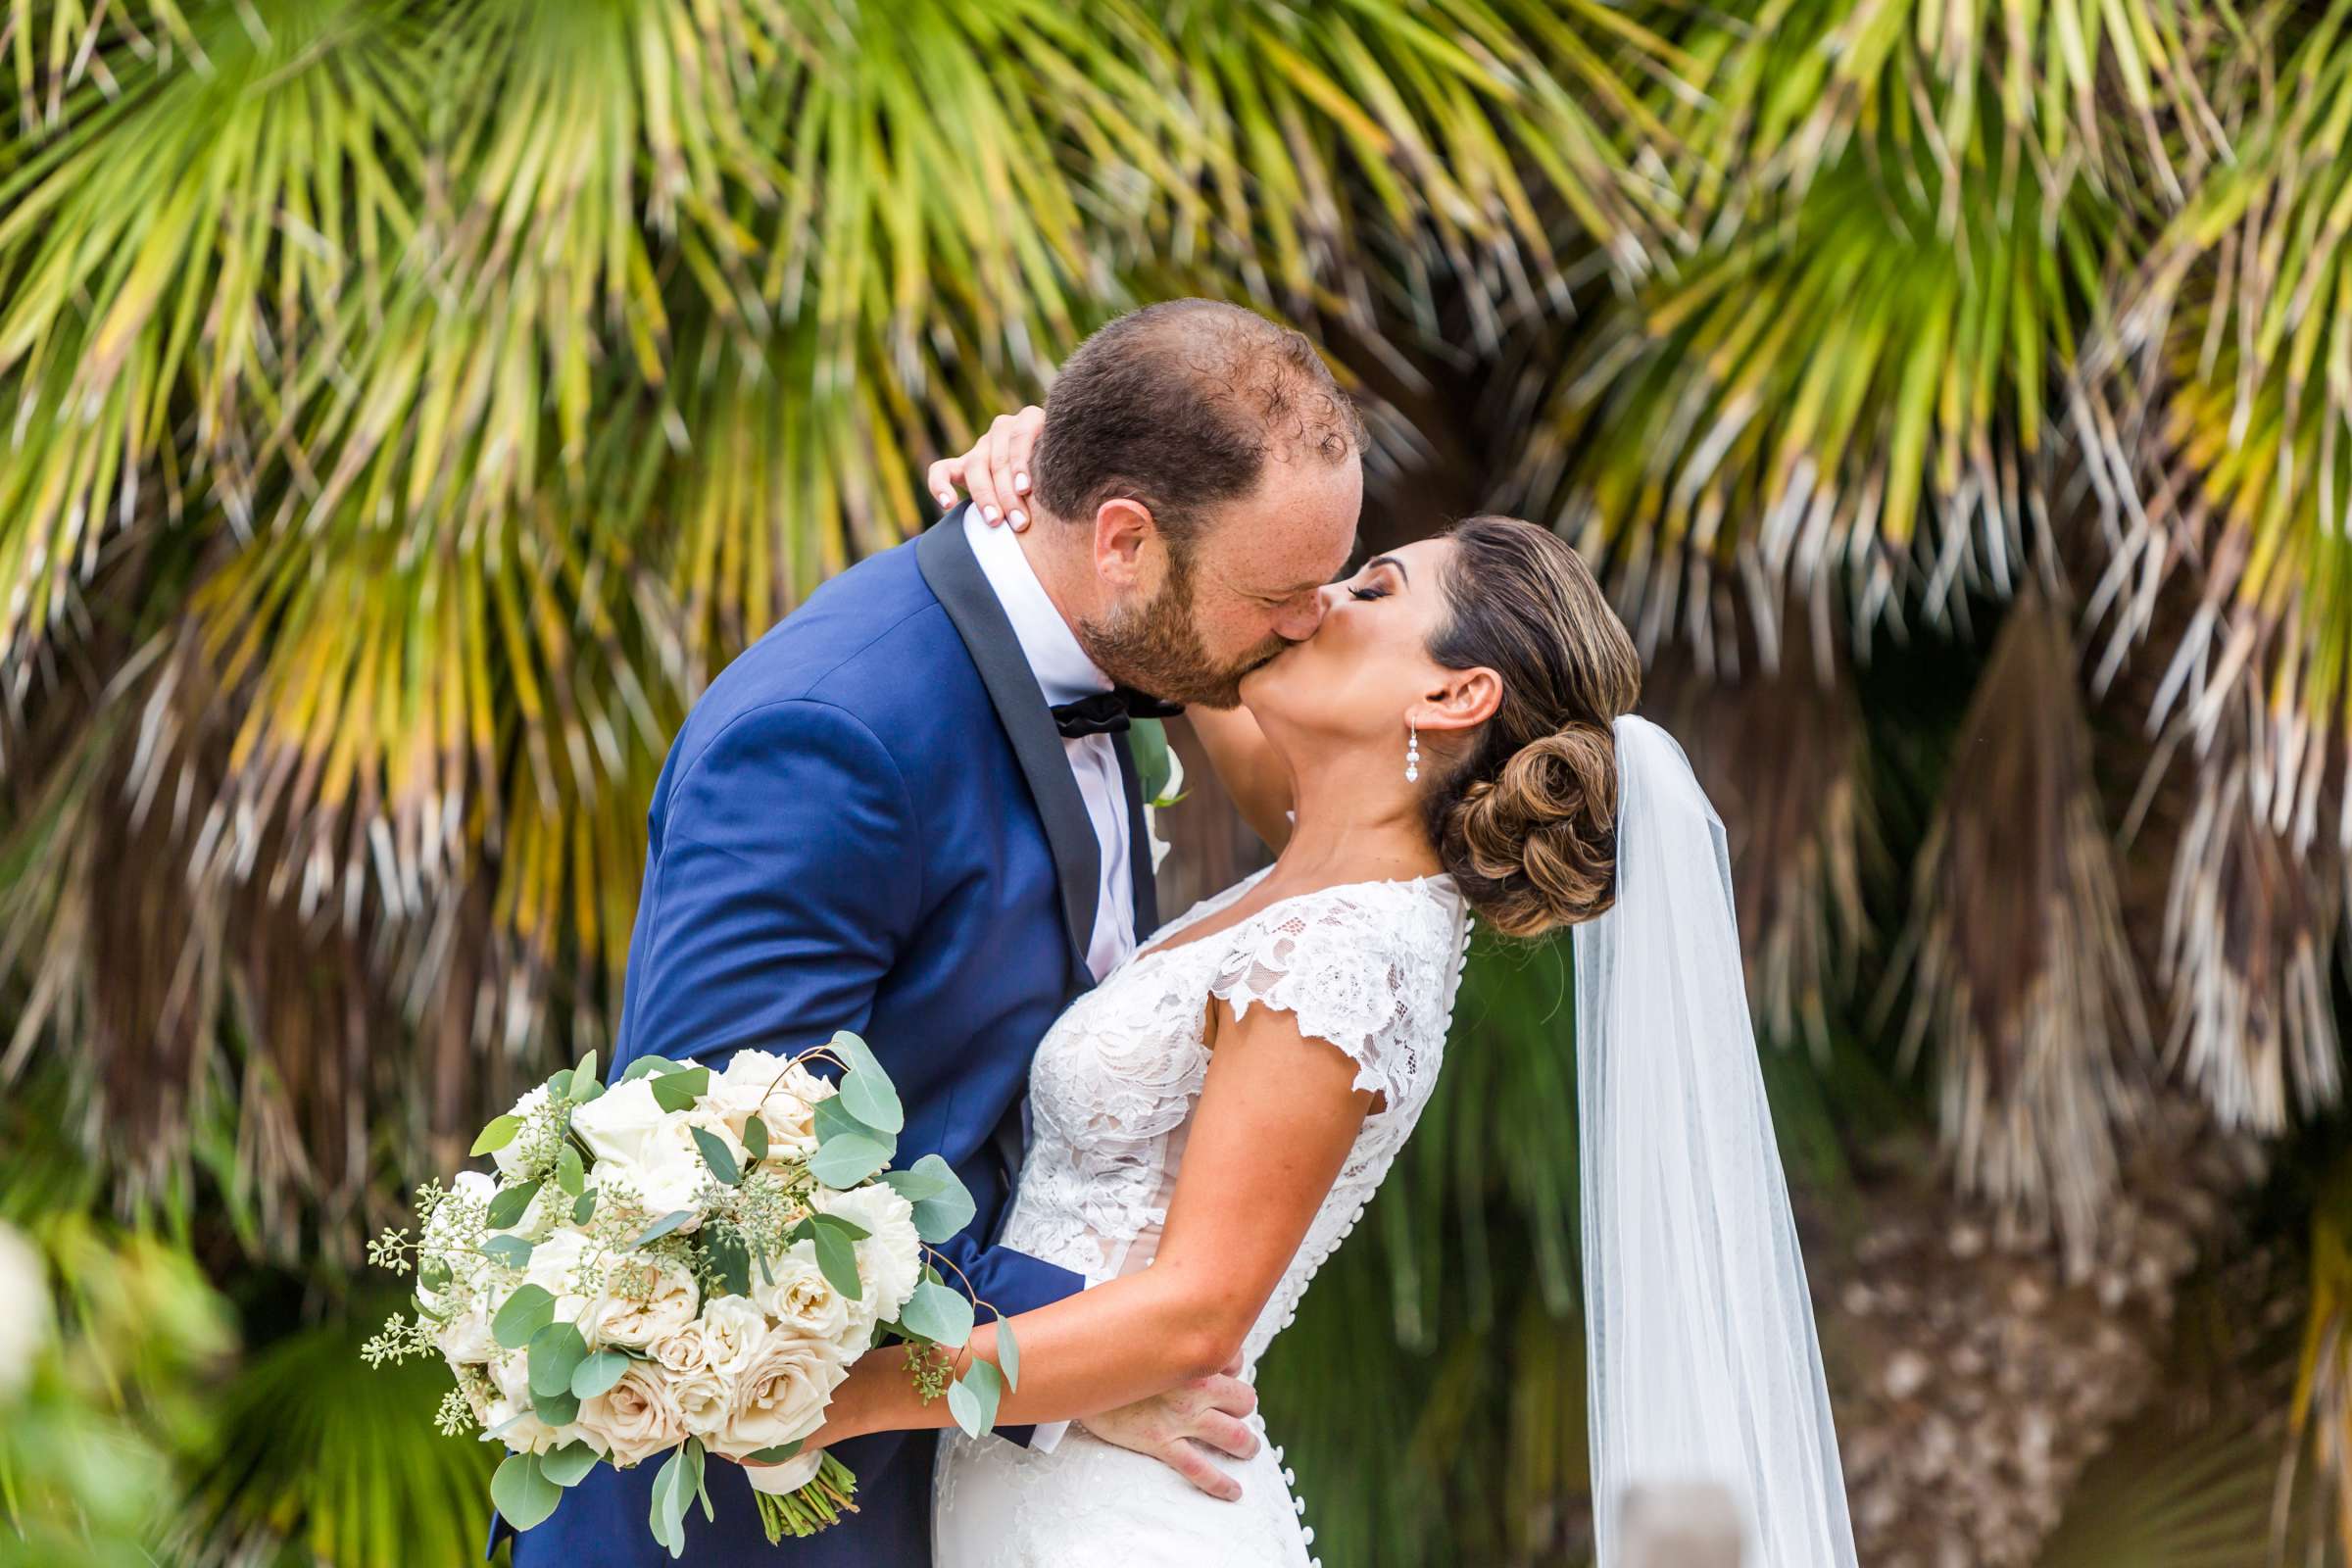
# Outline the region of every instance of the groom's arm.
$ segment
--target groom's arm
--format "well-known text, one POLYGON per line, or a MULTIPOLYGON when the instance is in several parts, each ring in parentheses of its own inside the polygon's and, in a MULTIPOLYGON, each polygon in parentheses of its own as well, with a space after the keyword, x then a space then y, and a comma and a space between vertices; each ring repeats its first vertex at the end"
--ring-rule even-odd
POLYGON ((740 1049, 797 1050, 868 1025, 877 987, 911 935, 919 908, 921 869, 910 796, 893 757, 859 718, 829 703, 796 699, 762 706, 733 718, 683 765, 653 827, 656 842, 639 920, 648 923, 626 975, 627 1059, 649 1054, 722 1062, 740 1049))
MULTIPOLYGON (((895 759, 859 718, 827 703, 800 699, 768 705, 734 718, 684 765, 666 799, 641 920, 652 922, 626 979, 631 1025, 624 1054, 723 1061, 741 1048, 800 1051, 842 1030, 866 1031, 878 985, 911 938, 919 918, 922 870, 913 803, 895 759)), ((1082 1276, 1015 1250, 983 1246, 967 1232, 938 1249, 969 1279, 974 1295, 1009 1315, 1044 1307, 1084 1288, 1082 1276)))

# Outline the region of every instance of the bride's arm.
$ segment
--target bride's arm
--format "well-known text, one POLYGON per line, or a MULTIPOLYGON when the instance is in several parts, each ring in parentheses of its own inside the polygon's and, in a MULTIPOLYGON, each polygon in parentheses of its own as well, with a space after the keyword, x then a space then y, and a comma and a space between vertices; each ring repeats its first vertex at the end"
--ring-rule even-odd
MULTIPOLYGON (((1019 1349, 1020 1384, 1004 1397, 1000 1421, 1026 1424, 1093 1416, 1213 1373, 1233 1363, 1343 1167, 1373 1099, 1353 1086, 1357 1064, 1331 1044, 1302 1038, 1291 1013, 1256 1006, 1239 1024, 1219 1002, 1214 1050, 1158 1250, 1151 1266, 1011 1319, 1019 1349)), ((897 1356, 875 1355, 859 1363, 835 1396, 826 1425, 812 1442, 829 1445, 873 1431, 944 1427, 952 1422, 944 1400, 924 1404, 897 1356)), ((996 1361, 996 1328, 977 1327, 971 1342, 974 1353, 996 1361)))
MULTIPOLYGON (((1294 801, 1291 777, 1248 710, 1215 710, 1193 707, 1185 714, 1200 741, 1214 770, 1250 828, 1277 852, 1288 842, 1294 801)), ((1011 416, 999 416, 970 452, 933 464, 926 480, 930 490, 943 507, 953 506, 958 487, 968 492, 991 523, 1003 522, 1018 531, 1026 528, 1033 485, 1029 473, 1032 450, 1044 426, 1044 410, 1032 405, 1011 416)))

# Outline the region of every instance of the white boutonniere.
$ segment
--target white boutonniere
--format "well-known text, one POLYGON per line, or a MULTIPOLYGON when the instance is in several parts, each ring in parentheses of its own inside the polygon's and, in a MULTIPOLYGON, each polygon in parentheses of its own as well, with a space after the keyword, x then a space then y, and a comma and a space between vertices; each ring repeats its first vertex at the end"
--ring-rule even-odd
POLYGON ((1155 874, 1172 848, 1156 831, 1157 809, 1176 804, 1183 796, 1183 764, 1166 739, 1163 722, 1155 719, 1136 719, 1130 727, 1130 743, 1145 803, 1145 829, 1152 853, 1152 864, 1155 874))

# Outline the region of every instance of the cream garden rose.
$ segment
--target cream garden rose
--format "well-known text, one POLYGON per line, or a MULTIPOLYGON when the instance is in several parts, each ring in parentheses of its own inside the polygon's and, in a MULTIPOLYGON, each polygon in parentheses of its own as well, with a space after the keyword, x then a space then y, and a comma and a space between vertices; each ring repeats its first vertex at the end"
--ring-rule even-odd
POLYGON ((633 1363, 608 1392, 583 1400, 576 1424, 585 1438, 619 1467, 637 1464, 677 1446, 687 1435, 685 1424, 666 1378, 643 1363, 633 1363))
MULTIPOLYGON (((492 1158, 502 1177, 512 1179, 520 1175, 529 1145, 517 1138, 492 1153, 492 1158)), ((551 1094, 546 1084, 535 1087, 518 1100, 509 1114, 526 1122, 548 1102, 551 1094)))
POLYGON ((614 1263, 608 1275, 606 1292, 583 1330, 593 1343, 643 1348, 679 1331, 696 1318, 701 1304, 699 1291, 691 1272, 676 1262, 644 1257, 614 1263))
POLYGON ((801 1440, 820 1427, 830 1396, 849 1373, 838 1348, 822 1342, 777 1336, 755 1357, 742 1375, 733 1420, 721 1437, 725 1452, 744 1454, 801 1440))
POLYGON ((823 1275, 814 1258, 812 1243, 800 1242, 781 1257, 770 1259, 767 1277, 755 1277, 752 1298, 761 1310, 776 1320, 777 1331, 843 1344, 848 1337, 852 1319, 850 1304, 823 1275))
POLYGON ((753 1112, 760 1113, 769 1132, 771 1152, 784 1157, 802 1158, 813 1153, 817 1146, 813 1118, 815 1103, 837 1093, 836 1087, 784 1055, 754 1050, 737 1053, 722 1075, 714 1080, 710 1098, 721 1106, 733 1132, 740 1137, 753 1112))

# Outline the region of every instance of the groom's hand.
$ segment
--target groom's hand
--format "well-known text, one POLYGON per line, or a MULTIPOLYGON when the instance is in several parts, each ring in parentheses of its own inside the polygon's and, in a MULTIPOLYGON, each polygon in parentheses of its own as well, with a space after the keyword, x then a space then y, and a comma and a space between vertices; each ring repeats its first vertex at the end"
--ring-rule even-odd
POLYGON ((1256 1392, 1239 1377, 1239 1358, 1222 1373, 1191 1381, 1161 1395, 1087 1418, 1081 1423, 1096 1436, 1108 1443, 1161 1460, 1206 1495, 1229 1501, 1240 1500, 1241 1485, 1210 1461, 1207 1450, 1213 1449, 1243 1460, 1252 1457, 1260 1446, 1258 1438, 1245 1420, 1256 1411, 1256 1392))

